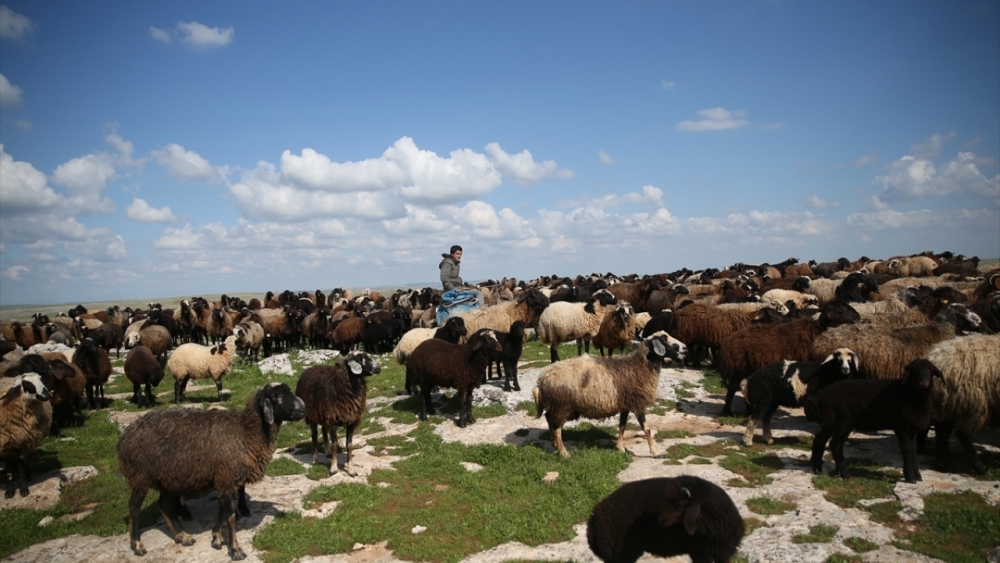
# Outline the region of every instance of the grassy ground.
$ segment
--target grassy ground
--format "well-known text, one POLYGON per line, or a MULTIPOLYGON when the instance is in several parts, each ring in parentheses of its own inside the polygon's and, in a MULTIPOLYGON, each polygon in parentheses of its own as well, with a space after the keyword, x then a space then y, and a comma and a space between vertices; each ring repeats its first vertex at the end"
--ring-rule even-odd
MULTIPOLYGON (((269 562, 287 562, 301 556, 349 552, 354 544, 386 541, 398 558, 416 561, 450 562, 512 540, 534 545, 573 538, 573 526, 584 521, 595 503, 619 485, 616 477, 631 459, 607 445, 618 435, 613 421, 599 424, 585 423, 564 432, 565 439, 575 441, 572 458, 564 460, 540 447, 550 439, 545 432, 524 446, 444 444, 433 430, 434 425, 454 423, 442 415, 417 424, 415 399, 403 394, 404 369, 384 357, 382 374, 369 379, 370 397, 388 397, 377 411, 393 422, 417 425, 407 436, 398 435, 367 439, 377 455, 388 454, 403 457, 391 471, 375 471, 368 482, 388 484, 378 487, 359 484, 321 485, 306 497, 307 507, 339 500, 339 507, 324 519, 308 518, 296 512, 283 514, 257 534, 253 542, 269 562), (552 470, 561 476, 552 484, 541 478, 552 470), (466 471, 462 462, 479 464, 481 472, 466 471), (411 534, 413 525, 428 527, 424 534, 411 534)), ((114 448, 118 438, 117 426, 108 420, 107 410, 138 411, 129 401, 115 400, 107 409, 88 413, 84 425, 65 429, 61 436, 49 438, 30 462, 35 475, 60 467, 94 465, 100 475, 65 487, 58 505, 48 510, 5 510, 0 513, 0 559, 40 542, 73 534, 108 536, 126 533, 127 487, 117 470, 114 448), (93 507, 92 515, 74 522, 60 522, 58 517, 78 513, 93 507), (45 515, 57 520, 46 528, 37 525, 45 515)), ((958 495, 931 495, 923 518, 914 523, 898 523, 899 503, 889 502, 867 507, 873 519, 898 530, 896 546, 953 562, 985 561, 985 549, 1000 542, 1000 509, 987 505, 979 495, 965 493, 958 495)), ((663 463, 715 463, 739 475, 726 486, 753 487, 768 483, 782 465, 774 453, 779 448, 809 449, 809 438, 785 437, 770 447, 759 444, 749 447, 725 439, 702 445, 677 443, 665 450, 663 463)), ((814 476, 814 483, 831 503, 856 507, 858 500, 890 497, 898 473, 883 471, 863 460, 852 460, 854 479, 847 481, 826 476, 814 476)), ((254 389, 272 380, 253 363, 239 360, 224 381, 223 407, 241 409, 254 389)), ((786 501, 760 496, 746 503, 760 517, 747 519, 748 530, 767 525, 762 518, 796 509, 786 501)), ((283 425, 278 445, 311 452, 308 426, 300 422, 283 425)), ((303 474, 317 480, 326 477, 327 468, 321 464, 311 467, 284 458, 271 465, 269 475, 303 474)), ((188 391, 188 402, 210 406, 217 404, 215 385, 188 391)), ((143 527, 153 525, 159 517, 154 492, 148 496, 140 519, 143 527)), ((524 360, 547 362, 548 350, 534 339, 526 346, 524 360)), ((795 541, 826 542, 837 531, 818 527, 795 541)), ((106 393, 131 392, 131 386, 122 375, 106 387, 106 393)), ((717 394, 718 376, 707 370, 700 386, 717 394)), ((384 430, 380 424, 368 419, 355 438, 384 430)), ((293 387, 303 367, 295 352, 291 355, 296 376, 280 378, 293 387)), ((696 436, 688 432, 664 430, 658 439, 683 439, 696 436)), ((848 545, 858 554, 873 548, 859 538, 848 545)), ((503 414, 495 408, 476 408, 478 419, 503 414)), ((857 561, 855 553, 843 553, 830 561, 857 561)), ((453 400, 442 407, 443 415, 458 411, 453 400)), ((168 374, 158 392, 170 391, 172 377, 168 374)), ((664 400, 657 409, 674 410, 677 404, 664 400)), ((170 392, 154 408, 169 408, 170 392)), ((683 385, 679 388, 690 394, 701 389, 683 385)), ((517 407, 532 413, 534 406, 529 403, 517 407)))

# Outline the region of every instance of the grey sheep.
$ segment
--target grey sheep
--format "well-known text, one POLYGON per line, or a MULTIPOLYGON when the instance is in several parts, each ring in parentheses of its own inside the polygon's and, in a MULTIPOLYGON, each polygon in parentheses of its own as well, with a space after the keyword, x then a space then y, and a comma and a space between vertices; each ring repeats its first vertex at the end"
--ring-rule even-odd
POLYGON ((221 549, 224 542, 222 531, 223 520, 227 522, 229 530, 228 547, 232 560, 242 560, 247 556, 239 545, 236 534, 236 498, 241 488, 264 478, 277 444, 278 435, 282 422, 300 420, 305 417, 305 406, 285 383, 271 383, 252 394, 241 411, 219 409, 203 410, 175 408, 150 411, 124 430, 116 447, 120 470, 128 483, 130 491, 128 515, 130 546, 135 555, 146 555, 146 550, 140 539, 139 513, 148 490, 157 489, 160 493, 158 506, 177 544, 191 546, 195 540, 180 527, 181 497, 208 489, 218 491, 220 507, 218 519, 212 532, 212 548, 221 549))
POLYGON ((619 415, 618 450, 624 451, 623 439, 628 413, 633 411, 646 437, 651 455, 657 455, 651 432, 645 425, 645 411, 655 403, 660 371, 665 360, 682 360, 686 354, 687 346, 664 332, 659 332, 644 340, 631 355, 598 359, 587 355, 552 364, 539 376, 533 395, 536 406, 536 419, 544 413, 552 435, 555 449, 563 457, 570 457, 562 441, 562 428, 565 422, 581 417, 602 418, 619 415))
POLYGON ((672 478, 654 478, 626 483, 597 504, 587 524, 587 539, 592 552, 606 563, 634 563, 646 552, 661 557, 690 555, 692 563, 727 563, 734 556, 745 532, 744 521, 732 500, 721 487, 698 477, 686 475, 672 478))
POLYGON ((355 429, 362 422, 366 408, 367 385, 366 378, 379 373, 382 369, 366 352, 355 351, 339 359, 334 365, 319 365, 308 368, 302 373, 294 393, 304 401, 306 412, 305 421, 310 425, 313 449, 313 464, 317 463, 318 428, 322 428, 324 450, 331 458, 330 473, 337 473, 337 427, 345 426, 347 461, 344 468, 351 477, 356 475, 352 461, 352 442, 355 429))

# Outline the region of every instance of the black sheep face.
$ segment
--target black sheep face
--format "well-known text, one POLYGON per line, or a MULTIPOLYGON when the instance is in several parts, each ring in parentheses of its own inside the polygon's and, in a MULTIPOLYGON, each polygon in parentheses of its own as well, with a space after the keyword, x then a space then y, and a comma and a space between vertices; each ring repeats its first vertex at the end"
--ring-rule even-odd
POLYGON ((918 359, 911 362, 904 370, 903 379, 904 385, 908 387, 916 387, 922 389, 927 389, 931 387, 933 383, 933 377, 937 377, 943 379, 943 374, 935 365, 928 360, 924 359, 918 359))
POLYGON ((686 345, 664 331, 659 331, 649 336, 645 341, 651 356, 655 356, 658 359, 664 359, 668 358, 675 361, 681 361, 686 357, 687 351, 686 345))
POLYGON ((697 526, 700 515, 700 508, 698 504, 691 502, 691 494, 689 490, 671 483, 665 487, 658 517, 658 523, 661 528, 668 528, 683 522, 684 529, 689 535, 693 535, 697 530, 697 526))
POLYGON ((840 364, 840 371, 842 375, 849 376, 858 375, 860 366, 857 355, 851 350, 847 348, 839 348, 829 355, 822 363, 825 364, 832 362, 840 364))
POLYGON ((381 369, 378 363, 373 360, 369 354, 359 351, 355 351, 346 356, 345 363, 352 375, 357 376, 362 375, 366 377, 380 373, 381 369))
POLYGON ((260 390, 257 401, 260 414, 269 425, 277 422, 304 420, 306 414, 304 402, 294 394, 288 385, 284 383, 271 383, 260 390))

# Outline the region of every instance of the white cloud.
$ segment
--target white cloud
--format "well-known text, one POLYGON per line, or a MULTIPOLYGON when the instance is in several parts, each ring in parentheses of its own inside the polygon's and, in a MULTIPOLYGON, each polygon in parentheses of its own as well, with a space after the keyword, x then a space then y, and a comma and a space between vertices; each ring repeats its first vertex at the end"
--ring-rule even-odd
POLYGON ((232 42, 235 32, 233 27, 222 29, 218 27, 209 27, 200 23, 192 21, 187 23, 181 22, 177 23, 177 28, 182 36, 181 41, 193 49, 204 50, 226 46, 232 42))
POLYGON ((98 193, 104 189, 108 181, 114 177, 116 172, 114 167, 108 162, 108 158, 104 155, 90 154, 82 157, 75 158, 58 166, 52 176, 53 182, 66 187, 70 193, 76 195, 98 193))
POLYGON ((805 205, 812 208, 821 209, 838 208, 840 207, 840 203, 836 201, 826 201, 814 195, 805 200, 805 205))
POLYGON ((23 131, 27 132, 31 132, 33 129, 33 125, 31 122, 24 120, 15 118, 11 120, 15 126, 23 131))
POLYGON ((661 88, 665 91, 673 91, 675 87, 675 83, 672 81, 661 80, 661 88))
POLYGON ((88 228, 75 218, 50 214, 13 215, 0 222, 0 237, 11 243, 23 245, 26 249, 37 250, 47 250, 58 247, 74 254, 87 257, 99 261, 119 261, 127 258, 128 254, 123 238, 107 227, 88 228))
POLYGON ((743 118, 745 111, 730 111, 720 107, 700 110, 696 113, 703 119, 697 121, 687 120, 680 121, 676 126, 676 130, 681 131, 696 132, 713 131, 746 127, 751 123, 747 120, 743 118))
POLYGON ((173 214, 169 206, 166 206, 158 209, 152 207, 144 200, 136 197, 126 210, 126 216, 134 221, 156 223, 175 223, 181 220, 173 214))
POLYGON ((424 202, 438 202, 442 203, 473 199, 488 193, 501 184, 501 174, 486 156, 468 149, 453 150, 446 159, 431 151, 418 149, 409 137, 403 137, 387 150, 384 156, 398 162, 408 177, 410 183, 403 185, 400 191, 403 196, 411 201, 424 202))
POLYGON ((912 145, 911 152, 916 158, 924 160, 933 160, 939 156, 945 143, 949 142, 957 137, 957 133, 951 132, 946 134, 934 134, 925 142, 912 145))
POLYGON ((280 164, 282 172, 287 179, 300 186, 312 189, 337 192, 372 191, 380 191, 400 186, 409 180, 398 162, 386 158, 387 150, 381 158, 352 162, 338 163, 310 148, 304 148, 300 157, 286 150, 282 153, 280 164))
POLYGON ((938 196, 966 196, 1000 200, 1000 174, 988 179, 979 169, 975 155, 967 152, 960 152, 955 158, 943 164, 939 171, 933 161, 909 155, 903 157, 889 165, 885 175, 877 176, 872 183, 882 189, 881 198, 886 201, 903 201, 938 196))
POLYGON ((9 80, 2 74, 0 74, 0 108, 19 108, 23 101, 23 89, 15 85, 11 84, 9 80))
POLYGON ((484 149, 498 171, 506 177, 510 178, 519 185, 530 185, 553 176, 564 178, 573 178, 574 172, 567 170, 559 170, 558 166, 554 160, 546 160, 540 163, 534 161, 532 154, 526 149, 519 153, 512 155, 504 151, 497 142, 488 144, 484 149))
POLYGON ((909 229, 915 230, 929 227, 941 223, 941 216, 937 213, 926 209, 906 212, 902 212, 890 209, 884 209, 869 213, 857 213, 847 216, 847 225, 870 231, 909 229))
POLYGON ((16 281, 22 281, 20 275, 23 272, 30 272, 31 270, 25 266, 21 265, 17 265, 4 270, 3 275, 11 280, 16 281))
POLYGON ((170 44, 172 40, 170 35, 167 31, 151 26, 149 29, 149 33, 151 37, 155 40, 166 44, 170 44))
POLYGON ((224 171, 212 167, 210 163, 196 152, 187 150, 182 146, 175 143, 170 143, 163 149, 151 151, 150 155, 153 160, 165 168, 171 176, 182 180, 193 181, 218 181, 224 176, 224 171))
POLYGON ((12 10, 8 7, 4 5, 0 5, 0 39, 10 39, 17 40, 21 39, 35 29, 35 24, 27 17, 12 10))
POLYGON ((59 205, 64 199, 47 186, 46 176, 27 162, 14 160, 12 156, 5 152, 2 144, 0 144, 0 186, 4 186, 0 193, 0 214, 7 215, 14 215, 37 210, 42 210, 59 205))
POLYGON ((607 165, 614 165, 617 161, 602 149, 598 151, 598 157, 602 164, 607 165))

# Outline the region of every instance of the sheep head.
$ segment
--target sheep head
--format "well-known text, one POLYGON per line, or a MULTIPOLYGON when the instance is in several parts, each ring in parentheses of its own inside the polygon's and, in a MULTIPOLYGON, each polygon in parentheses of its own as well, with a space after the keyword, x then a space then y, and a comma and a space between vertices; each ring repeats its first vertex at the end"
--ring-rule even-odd
POLYGON ((667 358, 672 360, 681 361, 686 357, 687 349, 686 345, 670 335, 665 331, 658 331, 645 339, 645 343, 649 351, 647 357, 650 361, 659 362, 667 358))
POLYGON ((700 504, 692 502, 691 493, 687 488, 678 486, 671 482, 665 487, 657 521, 659 526, 667 528, 682 522, 685 530, 689 535, 693 535, 697 530, 697 526, 700 515, 700 504))
POLYGON ((43 402, 49 401, 51 397, 48 389, 44 384, 40 375, 32 372, 20 375, 16 377, 13 385, 5 388, 0 395, 0 399, 11 399, 20 397, 27 401, 32 400, 43 402))
POLYGON ((354 351, 344 358, 344 362, 351 374, 355 376, 362 375, 367 377, 372 375, 379 374, 381 370, 379 364, 372 359, 369 354, 359 351, 354 351))
POLYGON ((301 420, 305 418, 305 405, 301 398, 295 396, 289 386, 284 383, 270 383, 256 392, 257 410, 263 421, 268 425, 289 421, 301 420))
POLYGON ((857 355, 851 350, 847 348, 839 348, 829 355, 822 363, 825 364, 831 362, 835 362, 840 364, 840 370, 841 374, 846 376, 859 374, 860 364, 857 355))
POLYGON ((919 389, 929 389, 933 383, 933 377, 937 377, 943 380, 943 374, 935 365, 928 360, 922 358, 911 361, 904 370, 903 377, 903 386, 912 388, 915 387, 919 389))

